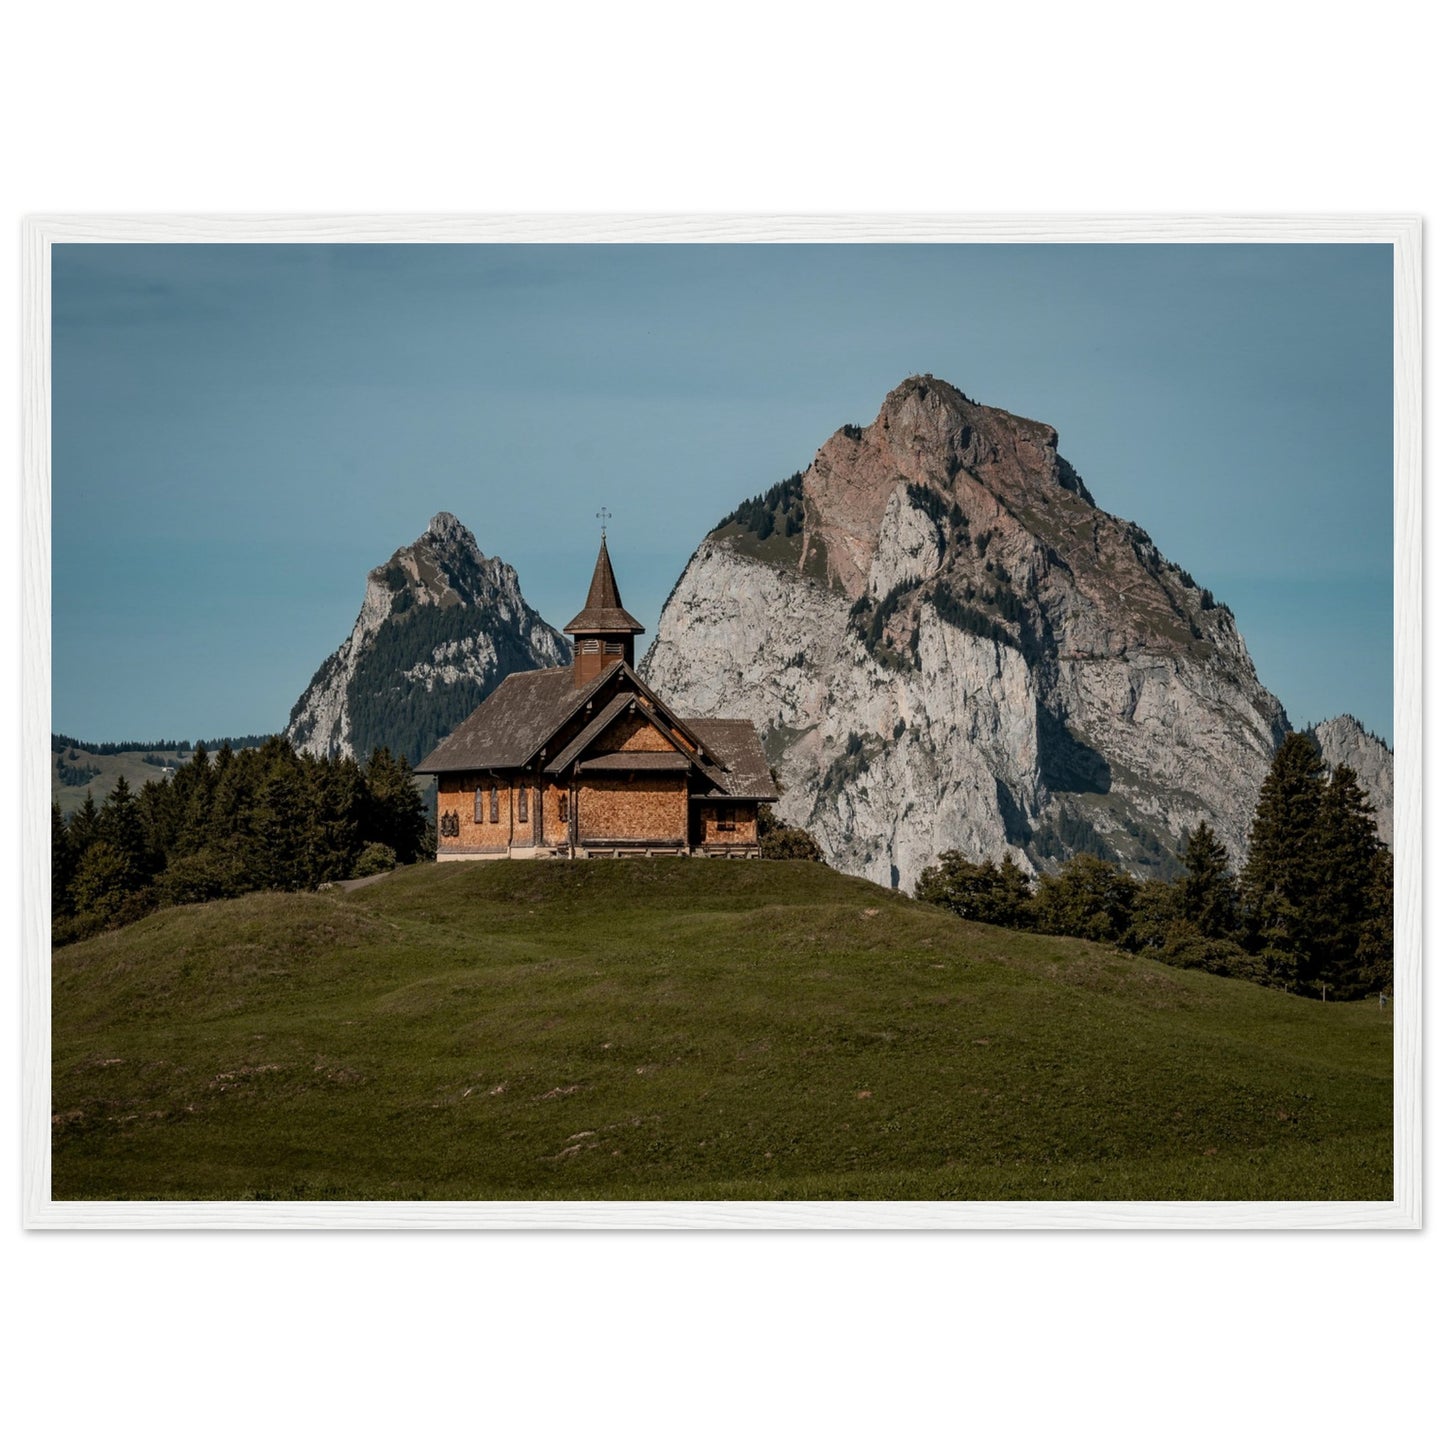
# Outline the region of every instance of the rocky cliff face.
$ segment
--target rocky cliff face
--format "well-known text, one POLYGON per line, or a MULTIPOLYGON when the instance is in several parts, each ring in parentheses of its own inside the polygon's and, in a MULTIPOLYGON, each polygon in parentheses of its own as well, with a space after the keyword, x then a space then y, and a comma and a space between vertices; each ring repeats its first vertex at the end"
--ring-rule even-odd
POLYGON ((321 666, 292 710, 286 734, 295 746, 316 755, 368 756, 374 747, 384 745, 416 762, 513 671, 558 665, 571 659, 569 643, 524 601, 515 570, 502 560, 483 556, 472 533, 450 513, 435 515, 425 533, 368 574, 364 601, 351 634, 321 666))
POLYGON ((1393 847, 1393 753, 1382 740, 1366 730, 1354 716, 1342 715, 1310 728, 1320 746, 1323 759, 1332 770, 1341 765, 1349 766, 1357 775, 1357 780, 1375 808, 1379 838, 1388 846, 1393 847))
POLYGON ((975 402, 934 377, 913 377, 891 392, 871 426, 842 428, 824 444, 809 467, 728 517, 699 546, 668 602, 642 672, 685 713, 748 716, 760 727, 784 791, 778 814, 815 832, 835 867, 907 888, 942 849, 959 848, 976 857, 1010 855, 1037 871, 1087 847, 1144 874, 1165 870, 1185 831, 1207 819, 1240 864, 1260 783, 1288 723, 1280 703, 1260 684, 1229 609, 1163 556, 1139 527, 1101 511, 1058 448, 1054 429, 975 402))

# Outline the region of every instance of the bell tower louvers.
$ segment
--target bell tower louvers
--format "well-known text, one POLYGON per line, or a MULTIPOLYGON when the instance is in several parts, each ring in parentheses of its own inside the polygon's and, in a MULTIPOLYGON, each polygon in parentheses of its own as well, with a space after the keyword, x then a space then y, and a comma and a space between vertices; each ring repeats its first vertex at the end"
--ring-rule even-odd
POLYGON ((634 666, 634 638, 646 629, 622 606, 604 532, 585 606, 563 630, 574 639, 574 686, 580 687, 598 676, 607 667, 620 659, 630 667, 634 666))

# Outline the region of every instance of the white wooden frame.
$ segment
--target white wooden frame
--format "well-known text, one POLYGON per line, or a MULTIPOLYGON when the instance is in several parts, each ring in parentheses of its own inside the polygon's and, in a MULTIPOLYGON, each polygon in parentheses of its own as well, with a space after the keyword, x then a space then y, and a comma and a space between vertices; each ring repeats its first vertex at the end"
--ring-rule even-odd
POLYGON ((1068 1228, 1099 1229, 1420 1228, 1423 1223, 1422 1105, 1423 1101, 1422 363, 1421 220, 1413 216, 1177 217, 1171 216, 722 216, 566 215, 542 216, 56 216, 31 217, 23 225, 22 728, 23 911, 22 916, 22 1217, 27 1228, 263 1229, 350 1228, 648 1229, 653 1228, 1068 1228), (1395 854, 1394 1199, 1389 1202, 741 1203, 400 1203, 56 1202, 50 1199, 49 733, 50 711, 50 247, 57 243, 572 243, 587 242, 1088 243, 1378 243, 1394 249, 1394 550, 1395 854))

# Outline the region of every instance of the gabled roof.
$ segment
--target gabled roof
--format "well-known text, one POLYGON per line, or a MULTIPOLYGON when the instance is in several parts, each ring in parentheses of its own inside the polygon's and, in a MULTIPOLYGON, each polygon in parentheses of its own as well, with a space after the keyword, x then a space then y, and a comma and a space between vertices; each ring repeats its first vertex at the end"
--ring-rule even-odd
POLYGON ((687 727, 701 739, 706 747, 723 765, 724 795, 763 802, 776 801, 778 795, 755 725, 748 719, 691 718, 685 720, 687 727))
POLYGON ((594 633, 625 633, 640 634, 646 629, 622 606, 604 535, 601 545, 584 609, 563 629, 567 634, 594 633))
POLYGON ((685 719, 676 716, 624 661, 616 662, 580 689, 571 666, 510 674, 483 703, 415 768, 420 773, 519 769, 531 763, 557 732, 613 680, 622 687, 545 767, 554 776, 576 763, 585 771, 680 771, 695 767, 704 787, 699 795, 773 802, 777 795, 756 729, 749 720, 685 719), (667 738, 676 752, 586 755, 587 749, 632 706, 667 738))
POLYGON ((635 704, 637 695, 620 691, 573 740, 547 764, 545 771, 549 774, 558 774, 578 758, 585 749, 615 720, 635 704))
POLYGON ((422 773, 523 767, 574 712, 585 704, 623 664, 619 660, 581 688, 576 687, 573 666, 512 673, 450 735, 441 741, 414 770, 422 773))

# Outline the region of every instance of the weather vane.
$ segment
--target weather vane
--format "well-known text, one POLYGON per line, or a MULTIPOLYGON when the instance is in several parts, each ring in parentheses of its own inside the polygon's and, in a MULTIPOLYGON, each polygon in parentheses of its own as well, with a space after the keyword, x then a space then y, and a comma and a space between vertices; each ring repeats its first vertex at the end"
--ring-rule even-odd
POLYGON ((608 519, 613 515, 604 505, 596 514, 602 524, 601 528, 602 536, 605 540, 608 519))

